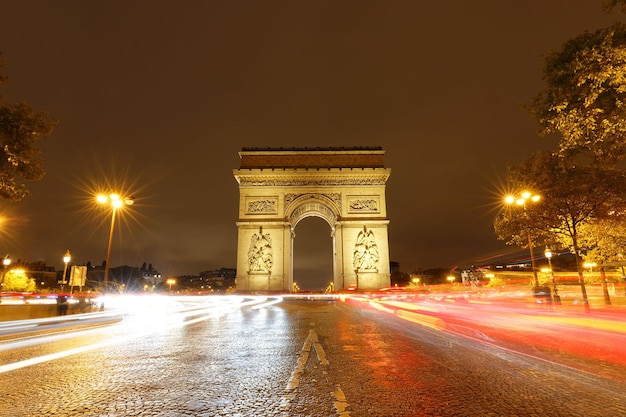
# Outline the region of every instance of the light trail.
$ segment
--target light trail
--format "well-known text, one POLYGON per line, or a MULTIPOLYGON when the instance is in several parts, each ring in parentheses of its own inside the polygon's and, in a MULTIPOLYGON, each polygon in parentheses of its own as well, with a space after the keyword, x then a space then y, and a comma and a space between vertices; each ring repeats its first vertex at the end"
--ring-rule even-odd
POLYGON ((623 373, 626 368, 626 311, 620 308, 606 310, 596 315, 582 314, 576 307, 537 303, 528 301, 528 296, 511 299, 510 294, 488 295, 489 301, 476 299, 485 295, 431 294, 426 297, 418 297, 411 294, 382 294, 354 295, 339 298, 344 302, 370 309, 438 331, 448 333, 491 346, 560 365, 597 375, 601 373, 616 380, 624 380, 623 373), (608 366, 598 367, 588 360, 599 361, 608 366))
MULTIPOLYGON (((275 297, 269 302, 267 297, 217 296, 213 296, 204 300, 214 302, 207 307, 188 309, 171 315, 171 311, 161 309, 160 318, 166 317, 167 320, 160 321, 154 317, 155 310, 151 309, 143 310, 142 316, 136 316, 127 324, 116 328, 123 333, 103 341, 79 347, 2 365, 0 365, 0 374, 31 366, 114 345, 145 337, 158 332, 171 330, 217 317, 227 312, 256 305, 265 306, 280 302, 280 297, 275 297)), ((66 338, 60 335, 38 337, 28 341, 23 340, 12 344, 6 343, 2 350, 20 347, 30 346, 66 338)), ((66 333, 68 337, 80 337, 92 331, 86 331, 66 333)), ((195 303, 200 300, 194 299, 195 303)))
POLYGON ((252 306, 252 309, 259 309, 267 307, 273 305, 277 304, 283 301, 283 298, 279 296, 275 297, 270 297, 270 299, 263 303, 252 306))
POLYGON ((99 328, 93 328, 74 331, 66 331, 61 333, 57 333, 49 335, 35 336, 29 336, 15 340, 7 341, 9 342, 0 343, 0 351, 6 351, 19 348, 30 347, 74 338, 87 336, 91 334, 101 332, 102 328, 98 327, 99 328))

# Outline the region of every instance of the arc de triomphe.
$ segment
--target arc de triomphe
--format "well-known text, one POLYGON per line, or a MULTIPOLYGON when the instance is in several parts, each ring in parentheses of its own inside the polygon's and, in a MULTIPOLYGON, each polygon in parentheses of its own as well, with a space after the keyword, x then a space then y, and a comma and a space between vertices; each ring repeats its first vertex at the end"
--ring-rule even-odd
POLYGON ((383 165, 384 150, 380 147, 334 148, 244 148, 239 152, 240 168, 232 170, 239 185, 240 196, 239 201, 237 265, 236 287, 238 292, 274 291, 291 293, 293 286, 293 252, 296 224, 308 216, 320 217, 330 224, 333 249, 333 280, 335 290, 373 290, 390 285, 390 268, 388 242, 388 220, 386 213, 385 187, 391 171, 383 165))

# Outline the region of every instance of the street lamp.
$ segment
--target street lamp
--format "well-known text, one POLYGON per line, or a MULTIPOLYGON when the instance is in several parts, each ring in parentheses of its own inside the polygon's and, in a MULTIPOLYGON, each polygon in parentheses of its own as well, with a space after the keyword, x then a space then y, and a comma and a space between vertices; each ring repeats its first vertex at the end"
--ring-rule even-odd
POLYGON ((586 268, 589 268, 590 276, 591 277, 593 273, 593 269, 596 265, 597 267, 597 263, 593 262, 587 262, 582 265, 586 268))
POLYGON ((553 298, 556 304, 560 304, 560 295, 559 297, 555 279, 552 265, 551 261, 552 253, 548 246, 546 246, 544 253, 548 261, 549 267, 549 271, 550 275, 553 285, 553 298))
MULTIPOLYGON (((67 281, 66 282, 67 275, 67 268, 68 264, 71 260, 71 254, 69 250, 69 248, 64 255, 63 258, 64 266, 64 270, 61 283, 62 285, 62 290, 67 281)), ((72 292, 72 286, 69 291, 72 292)))
POLYGON ((116 211, 124 205, 130 205, 134 204, 134 197, 123 198, 118 194, 112 193, 108 195, 101 194, 97 196, 97 201, 101 204, 110 204, 112 209, 112 213, 110 229, 104 275, 104 291, 107 292, 109 268, 113 234, 114 230, 116 211))
MULTIPOLYGON (((4 269, 3 270, 2 281, 0 284, 0 291, 1 293, 4 289, 4 283, 5 277, 8 267, 11 263, 12 262, 11 259, 8 254, 3 258, 3 265, 4 269)), ((1 301, 1 296, 0 298, 0 303, 1 301)))
MULTIPOLYGON (((523 191, 519 196, 507 195, 505 198, 505 204, 510 205, 515 204, 522 207, 524 212, 524 216, 527 220, 528 218, 526 206, 527 201, 530 201, 534 203, 538 202, 541 198, 541 196, 537 194, 534 194, 528 191, 523 191)), ((531 261, 531 265, 534 277, 535 286, 539 286, 537 271, 536 269, 530 230, 528 230, 527 233, 528 241, 528 245, 530 253, 531 261)))
POLYGON ((552 255, 552 253, 548 246, 546 246, 544 253, 546 258, 547 258, 549 266, 549 270, 550 276, 554 285, 554 289, 556 292, 556 286, 553 272, 552 267, 551 259, 552 255))
POLYGON ((172 278, 169 279, 168 278, 166 282, 169 286, 169 291, 171 294, 172 290, 172 285, 176 283, 176 280, 172 278))
POLYGON ((455 282, 456 278, 455 276, 449 275, 451 276, 447 276, 447 280, 452 284, 455 282))

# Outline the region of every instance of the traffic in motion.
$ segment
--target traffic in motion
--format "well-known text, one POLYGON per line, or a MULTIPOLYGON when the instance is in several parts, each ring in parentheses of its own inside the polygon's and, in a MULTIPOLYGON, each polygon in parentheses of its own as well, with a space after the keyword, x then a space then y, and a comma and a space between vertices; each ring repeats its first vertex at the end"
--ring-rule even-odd
POLYGON ((0 416, 119 416, 136 415, 169 416, 451 416, 490 415, 599 416, 626 415, 626 330, 621 309, 586 314, 565 306, 542 305, 525 298, 384 292, 367 294, 235 296, 109 296, 102 311, 36 320, 0 323, 0 388, 3 393, 0 416))

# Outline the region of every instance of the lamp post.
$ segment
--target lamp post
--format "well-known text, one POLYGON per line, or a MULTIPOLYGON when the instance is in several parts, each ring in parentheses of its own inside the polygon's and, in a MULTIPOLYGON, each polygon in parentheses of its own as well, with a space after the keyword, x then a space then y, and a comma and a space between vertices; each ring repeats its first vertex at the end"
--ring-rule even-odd
POLYGON ((123 198, 118 194, 112 193, 108 195, 101 194, 97 196, 97 201, 101 204, 110 204, 112 211, 111 221, 108 244, 106 259, 105 263, 104 280, 103 286, 105 292, 107 292, 111 250, 116 214, 116 210, 126 205, 130 205, 134 204, 134 197, 123 198))
POLYGON ((447 279, 450 284, 453 284, 455 282, 456 278, 456 277, 452 275, 448 275, 450 276, 447 276, 447 279))
POLYGON ((548 246, 546 246, 544 253, 548 261, 549 267, 549 271, 550 275, 553 285, 553 297, 555 304, 560 304, 560 297, 558 293, 556 282, 551 261, 552 253, 548 246))
MULTIPOLYGON (((3 259, 3 268, 2 280, 0 284, 0 293, 5 290, 4 289, 4 282, 6 273, 8 268, 12 261, 9 255, 7 254, 3 259)), ((1 302, 1 296, 0 298, 0 304, 1 302)))
POLYGON ((552 254, 551 250, 550 250, 547 245, 544 252, 546 258, 547 258, 549 266, 549 271, 551 279, 552 280, 554 293, 556 294, 557 290, 554 275, 553 273, 551 260, 552 254))
POLYGON ((172 278, 169 279, 168 278, 166 282, 169 286, 169 291, 171 294, 172 290, 172 285, 176 283, 176 280, 172 278))
POLYGON ((592 277, 593 272, 593 268, 598 265, 594 262, 587 262, 582 265, 586 268, 589 268, 590 277, 592 277))
MULTIPOLYGON (((63 257, 64 267, 63 275, 61 280, 62 288, 63 289, 65 284, 68 282, 66 280, 67 276, 67 268, 68 264, 71 260, 71 254, 69 250, 69 248, 64 255, 63 257)), ((72 287, 70 281, 70 292, 72 292, 72 287)))
MULTIPOLYGON (((508 195, 505 199, 505 203, 509 205, 515 204, 522 207, 524 212, 524 216, 528 221, 527 209, 526 204, 528 200, 534 203, 538 202, 542 198, 538 194, 534 194, 528 191, 524 191, 518 196, 508 195)), ((527 231, 528 243, 531 261, 531 266, 533 273, 535 286, 539 286, 538 276, 535 264, 535 260, 533 250, 532 241, 529 228, 527 231)))

